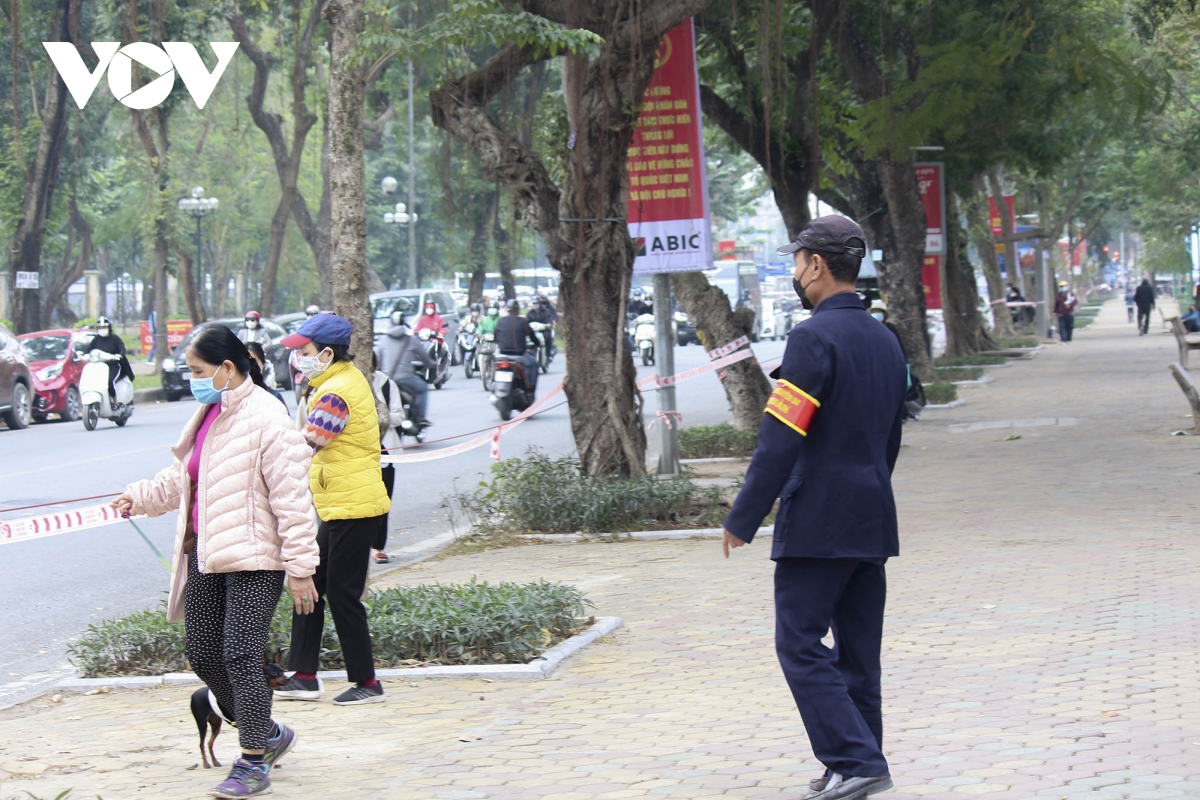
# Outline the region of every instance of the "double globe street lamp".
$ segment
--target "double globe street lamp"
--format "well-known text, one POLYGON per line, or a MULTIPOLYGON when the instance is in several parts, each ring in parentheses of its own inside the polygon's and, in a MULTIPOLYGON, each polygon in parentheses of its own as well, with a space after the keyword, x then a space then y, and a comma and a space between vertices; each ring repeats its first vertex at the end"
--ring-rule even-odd
MULTIPOLYGON (((408 280, 405 284, 411 284, 407 288, 416 288, 415 227, 419 217, 416 213, 410 213, 406 204, 402 202, 397 202, 394 207, 394 212, 385 212, 384 217, 385 224, 394 225, 408 228, 408 280)), ((398 182, 394 177, 388 176, 381 180, 381 190, 384 195, 394 195, 398 188, 398 182)), ((411 203, 413 188, 410 179, 409 192, 409 199, 411 203)))
POLYGON ((179 210, 194 217, 196 222, 195 244, 196 248, 196 292, 198 298, 203 298, 205 283, 201 266, 202 260, 202 227, 201 222, 203 217, 216 211, 220 205, 217 197, 205 197, 204 187, 196 186, 191 189, 191 196, 182 198, 177 201, 177 206, 179 210))

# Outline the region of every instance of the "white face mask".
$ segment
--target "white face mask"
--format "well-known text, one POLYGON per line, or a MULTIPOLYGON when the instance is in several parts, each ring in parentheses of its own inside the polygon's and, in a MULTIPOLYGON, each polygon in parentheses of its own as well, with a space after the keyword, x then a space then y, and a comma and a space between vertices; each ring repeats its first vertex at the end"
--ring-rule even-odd
POLYGON ((885 315, 881 312, 872 312, 871 315, 872 317, 883 323, 885 315))
POLYGON ((258 321, 254 320, 246 320, 245 324, 248 329, 252 330, 257 329, 259 325, 258 321))
POLYGON ((324 373, 332 363, 332 359, 327 362, 319 360, 320 353, 314 356, 302 355, 298 358, 298 367, 302 374, 310 381, 324 373))

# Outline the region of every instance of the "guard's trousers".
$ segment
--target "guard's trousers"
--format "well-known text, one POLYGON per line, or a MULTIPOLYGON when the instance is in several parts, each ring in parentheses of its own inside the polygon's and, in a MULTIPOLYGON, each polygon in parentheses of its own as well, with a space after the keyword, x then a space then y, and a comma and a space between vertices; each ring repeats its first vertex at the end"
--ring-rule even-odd
POLYGON ((775 584, 776 616, 776 645, 778 658, 802 718, 816 758, 830 770, 846 776, 879 776, 890 772, 882 750, 881 678, 880 655, 886 592, 884 564, 851 559, 783 558, 776 561, 775 584), (820 641, 832 627, 835 645, 831 650, 820 641))

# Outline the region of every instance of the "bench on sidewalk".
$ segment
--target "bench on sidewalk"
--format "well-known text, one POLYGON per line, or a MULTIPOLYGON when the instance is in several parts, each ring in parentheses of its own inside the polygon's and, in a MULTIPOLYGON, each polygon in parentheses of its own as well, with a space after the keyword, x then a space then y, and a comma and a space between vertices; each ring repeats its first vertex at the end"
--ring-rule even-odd
POLYGON ((1168 320, 1178 345, 1179 351, 1179 362, 1185 370, 1188 365, 1188 351, 1195 349, 1200 350, 1200 333, 1187 333, 1179 316, 1174 316, 1168 320))
POLYGON ((1200 431, 1200 393, 1188 374, 1184 366, 1176 362, 1171 364, 1169 368, 1174 378, 1186 396, 1191 406, 1193 422, 1196 429, 1200 431))
POLYGON ((1164 329, 1171 330, 1170 320, 1174 317, 1180 316, 1182 312, 1177 301, 1173 298, 1169 297, 1162 297, 1157 299, 1156 307, 1159 312, 1164 329))

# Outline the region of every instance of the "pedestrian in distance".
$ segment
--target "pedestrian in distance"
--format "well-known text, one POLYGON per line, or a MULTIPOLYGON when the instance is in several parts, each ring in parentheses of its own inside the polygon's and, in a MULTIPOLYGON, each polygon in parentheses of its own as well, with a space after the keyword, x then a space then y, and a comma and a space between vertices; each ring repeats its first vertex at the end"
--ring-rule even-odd
MULTIPOLYGON (((382 457, 387 455, 392 448, 400 448, 401 441, 398 429, 406 420, 401 393, 398 385, 379 369, 378 355, 373 353, 373 373, 371 382, 380 430, 382 457)), ((385 550, 388 534, 387 517, 385 514, 383 522, 372 543, 372 556, 376 564, 388 564, 390 559, 385 550)), ((382 480, 387 494, 390 500, 394 492, 395 465, 381 461, 382 480)))
POLYGON ((380 340, 375 355, 383 372, 411 397, 410 411, 414 423, 423 428, 432 425, 427 417, 427 409, 429 385, 423 376, 417 374, 415 365, 420 364, 426 371, 436 368, 436 363, 423 342, 406 326, 404 316, 399 312, 393 312, 391 316, 392 325, 380 340))
POLYGON ((723 527, 723 553, 750 543, 764 518, 779 498, 771 555, 775 566, 776 650, 815 754, 826 771, 810 783, 811 799, 850 800, 890 789, 892 782, 883 749, 880 655, 886 591, 885 562, 899 553, 896 508, 890 479, 900 448, 906 377, 904 358, 895 335, 870 317, 854 289, 866 245, 861 227, 845 217, 827 216, 812 220, 794 241, 776 251, 795 260, 793 287, 812 316, 792 329, 761 424, 757 445, 743 486, 723 527), (835 644, 831 650, 821 642, 831 628, 835 644))
POLYGON ((1156 307, 1156 299, 1154 290, 1149 281, 1144 278, 1135 291, 1134 300, 1138 313, 1137 321, 1140 336, 1148 334, 1151 310, 1156 307))
POLYGON ((222 324, 207 324, 200 329, 185 353, 192 393, 201 404, 172 450, 174 462, 151 479, 132 484, 111 505, 124 514, 157 516, 179 510, 167 613, 168 621, 184 620, 188 664, 213 692, 224 716, 236 722, 242 753, 227 778, 212 791, 217 798, 244 798, 270 791, 270 771, 297 741, 293 730, 271 720, 272 696, 262 669, 270 626, 286 577, 297 616, 310 616, 319 599, 312 577, 319 565, 312 497, 305 482, 311 450, 291 424, 287 413, 265 389, 260 370, 236 335, 222 324))
POLYGON ((295 333, 281 339, 283 346, 300 350, 299 366, 312 388, 303 435, 313 451, 308 480, 319 521, 316 539, 321 559, 312 578, 320 597, 312 614, 294 614, 287 667, 295 672, 286 685, 276 691, 276 697, 294 700, 319 700, 324 688, 318 675, 325 606, 328 602, 352 686, 335 698, 336 705, 356 705, 384 701, 383 689, 375 675, 372 645, 366 610, 361 600, 365 587, 372 543, 390 508, 380 469, 380 438, 376 407, 369 381, 354 365, 349 350, 352 328, 349 322, 336 314, 322 313, 307 319, 295 333))
POLYGON ((1071 342, 1073 338, 1074 312, 1078 302, 1078 298, 1070 289, 1067 281, 1060 281, 1058 292, 1055 299, 1055 312, 1059 325, 1060 340, 1065 343, 1071 342))
POLYGON ((1128 320, 1131 323, 1135 321, 1134 312, 1135 308, 1134 299, 1134 290, 1132 286, 1128 284, 1126 284, 1124 296, 1128 320))
MULTIPOLYGON (((265 371, 266 358, 265 353, 261 344, 255 341, 245 342, 246 347, 252 358, 259 367, 260 372, 265 371)), ((277 398, 284 406, 287 410, 287 404, 281 393, 276 389, 266 384, 264 379, 264 384, 268 392, 277 398)))

